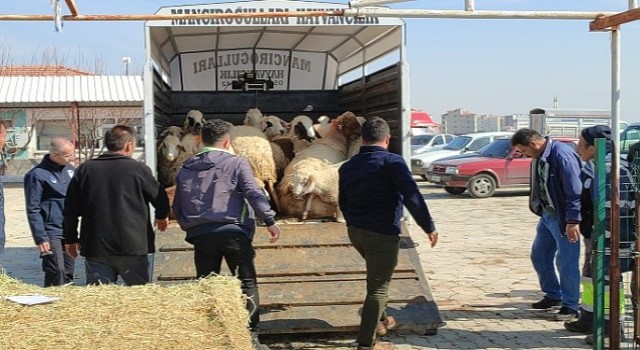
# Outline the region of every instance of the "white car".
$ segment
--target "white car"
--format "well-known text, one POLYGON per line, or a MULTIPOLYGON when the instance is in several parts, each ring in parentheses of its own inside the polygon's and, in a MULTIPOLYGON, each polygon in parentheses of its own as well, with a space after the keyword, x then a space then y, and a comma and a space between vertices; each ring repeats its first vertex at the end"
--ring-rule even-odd
POLYGON ((420 135, 415 135, 411 137, 411 145, 412 155, 418 154, 439 149, 441 149, 455 138, 455 136, 451 134, 422 134, 420 135))
POLYGON ((428 180, 426 176, 428 167, 433 161, 447 157, 461 154, 467 152, 474 152, 498 138, 512 137, 513 132, 482 132, 480 133, 472 133, 458 136, 441 149, 414 155, 411 158, 411 170, 413 175, 419 175, 428 180))

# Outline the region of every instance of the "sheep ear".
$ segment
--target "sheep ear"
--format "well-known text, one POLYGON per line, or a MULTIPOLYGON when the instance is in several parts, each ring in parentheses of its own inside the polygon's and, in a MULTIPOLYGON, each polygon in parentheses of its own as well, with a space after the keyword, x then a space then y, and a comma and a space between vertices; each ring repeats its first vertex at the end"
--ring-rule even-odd
POLYGON ((184 152, 186 152, 186 147, 185 149, 184 145, 180 144, 178 145, 178 149, 184 152))

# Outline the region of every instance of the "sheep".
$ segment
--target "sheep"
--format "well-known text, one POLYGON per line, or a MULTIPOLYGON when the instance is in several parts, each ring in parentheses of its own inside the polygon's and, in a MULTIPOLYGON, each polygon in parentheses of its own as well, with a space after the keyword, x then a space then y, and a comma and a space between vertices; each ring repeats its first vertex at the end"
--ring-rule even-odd
POLYGON ((259 129, 264 133, 266 137, 270 140, 276 137, 282 136, 285 132, 288 124, 276 116, 270 115, 272 116, 265 116, 260 119, 259 129))
POLYGON ((194 155, 193 153, 187 152, 177 137, 171 134, 167 134, 161 141, 157 148, 157 163, 158 179, 160 183, 167 187, 173 186, 175 182, 175 177, 183 162, 187 159, 194 155))
POLYGON ((294 199, 302 200, 306 203, 302 216, 303 221, 307 219, 311 208, 312 202, 317 196, 319 200, 333 206, 335 214, 334 218, 339 219, 338 194, 338 169, 343 163, 329 164, 325 161, 312 158, 308 158, 302 160, 296 164, 296 171, 291 174, 287 183, 294 199))
POLYGON ((325 116, 321 116, 317 119, 318 123, 313 125, 313 127, 315 131, 315 133, 318 138, 322 138, 326 137, 330 129, 330 121, 329 117, 325 116))
MULTIPOLYGON (((360 148, 362 145, 362 138, 358 138, 358 139, 352 141, 349 146, 348 153, 348 159, 359 153, 360 148)), ((364 117, 357 116, 356 118, 360 124, 362 126, 366 120, 364 117)))
POLYGON ((243 124, 247 126, 259 127, 260 123, 260 121, 263 116, 262 112, 257 108, 252 108, 248 110, 247 110, 243 124))
POLYGON ((197 135, 199 134, 203 124, 205 120, 203 114, 198 110, 193 109, 188 112, 184 122, 183 128, 185 132, 197 135))
POLYGON ((290 125, 286 135, 293 138, 303 139, 312 142, 316 139, 316 135, 311 118, 305 115, 299 115, 294 118, 290 123, 290 125))
POLYGON ((231 136, 231 147, 236 155, 243 157, 247 160, 252 170, 257 183, 261 188, 265 189, 272 199, 277 211, 280 207, 278 197, 275 189, 275 185, 277 178, 276 162, 274 159, 274 152, 271 145, 264 134, 257 129, 249 126, 242 125, 232 127, 230 132, 231 136))
POLYGON ((361 127, 354 114, 347 112, 334 120, 330 133, 324 138, 312 143, 309 147, 297 153, 285 170, 284 176, 277 187, 278 195, 282 204, 281 211, 291 215, 301 216, 302 220, 315 216, 312 210, 314 201, 319 200, 333 208, 333 217, 342 220, 338 210, 337 196, 338 188, 337 170, 341 162, 347 159, 349 144, 360 137, 361 127), (302 201, 301 196, 307 200, 302 201))
POLYGON ((184 136, 185 132, 181 127, 177 126, 169 126, 162 131, 160 135, 160 139, 164 139, 167 135, 172 135, 180 139, 184 136))

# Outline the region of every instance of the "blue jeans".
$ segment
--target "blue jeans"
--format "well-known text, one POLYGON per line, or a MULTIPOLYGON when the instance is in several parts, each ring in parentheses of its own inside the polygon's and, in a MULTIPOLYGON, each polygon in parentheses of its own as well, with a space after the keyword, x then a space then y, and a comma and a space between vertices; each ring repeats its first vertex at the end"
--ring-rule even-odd
POLYGON ((554 216, 543 212, 536 229, 536 236, 533 243, 531 255, 531 259, 539 280, 540 286, 546 297, 555 300, 562 300, 562 305, 578 312, 579 308, 580 284, 580 269, 579 265, 580 249, 580 242, 573 243, 569 242, 564 232, 560 230, 558 219, 554 216), (559 273, 559 280, 556 272, 556 266, 559 273))

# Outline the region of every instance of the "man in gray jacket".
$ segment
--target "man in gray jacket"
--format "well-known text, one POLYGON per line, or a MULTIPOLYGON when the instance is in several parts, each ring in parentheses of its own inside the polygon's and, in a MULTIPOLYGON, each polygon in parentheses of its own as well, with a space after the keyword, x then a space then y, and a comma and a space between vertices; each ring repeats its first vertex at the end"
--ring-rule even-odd
POLYGON ((269 242, 274 243, 280 237, 280 231, 274 219, 276 213, 272 210, 268 200, 255 181, 252 171, 246 159, 233 155, 228 151, 231 143, 230 129, 233 125, 220 119, 215 119, 205 123, 201 130, 202 141, 205 147, 202 152, 185 162, 176 177, 176 188, 173 206, 173 212, 181 228, 186 231, 186 240, 194 246, 194 261, 198 278, 209 276, 212 272, 219 275, 223 256, 234 275, 241 280, 243 293, 252 298, 246 303, 250 316, 250 329, 255 334, 259 320, 259 299, 254 261, 255 253, 252 242, 255 231, 255 215, 264 222, 271 236, 269 242))

